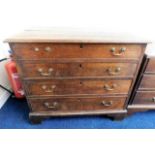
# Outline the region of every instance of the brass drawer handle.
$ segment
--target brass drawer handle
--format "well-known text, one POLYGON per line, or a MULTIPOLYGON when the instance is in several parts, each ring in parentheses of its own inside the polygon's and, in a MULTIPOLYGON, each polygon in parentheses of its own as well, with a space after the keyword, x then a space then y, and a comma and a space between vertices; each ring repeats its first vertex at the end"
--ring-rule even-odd
POLYGON ((45 102, 44 105, 46 108, 51 109, 56 109, 58 105, 58 102, 53 102, 51 106, 49 103, 50 102, 45 102))
POLYGON ((45 47, 45 51, 47 52, 51 52, 52 51, 51 47, 45 47))
POLYGON ((116 75, 120 74, 121 69, 122 68, 118 67, 114 69, 114 72, 113 69, 109 68, 105 71, 107 71, 109 75, 116 75))
POLYGON ((38 71, 39 72, 41 76, 51 76, 53 71, 53 68, 49 68, 47 74, 45 71, 44 73, 42 68, 39 68, 38 71))
POLYGON ((123 54, 126 50, 126 48, 124 47, 120 48, 120 49, 119 53, 116 53, 116 49, 114 48, 115 47, 111 48, 111 51, 114 56, 119 56, 123 54))
POLYGON ((105 90, 110 91, 114 90, 115 89, 117 85, 115 84, 114 84, 110 87, 109 85, 105 84, 104 87, 105 90))
POLYGON ((52 85, 49 89, 46 85, 42 85, 42 89, 46 92, 48 93, 53 92, 56 87, 56 85, 52 85))
POLYGON ((112 105, 114 103, 111 101, 102 101, 101 104, 106 107, 108 107, 112 105))
MULTIPOLYGON (((45 50, 47 52, 51 52, 52 50, 52 48, 50 47, 45 47, 44 51, 45 50)), ((34 47, 34 51, 37 52, 39 52, 40 49, 38 47, 34 47)))
POLYGON ((38 47, 34 47, 34 51, 37 52, 40 50, 38 47))
POLYGON ((152 100, 152 102, 155 102, 155 97, 153 97, 152 100))

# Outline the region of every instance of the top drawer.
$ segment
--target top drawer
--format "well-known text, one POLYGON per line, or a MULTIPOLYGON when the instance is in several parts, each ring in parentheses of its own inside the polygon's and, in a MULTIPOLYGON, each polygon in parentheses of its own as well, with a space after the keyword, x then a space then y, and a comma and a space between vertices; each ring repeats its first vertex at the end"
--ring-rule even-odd
POLYGON ((145 73, 155 73, 155 57, 150 57, 152 58, 148 58, 148 63, 146 68, 145 73))
POLYGON ((11 43, 10 45, 14 53, 15 58, 20 59, 27 59, 31 60, 38 59, 60 58, 131 58, 136 59, 140 58, 142 50, 143 50, 143 46, 139 44, 132 44, 134 45, 128 44, 92 44, 64 43, 11 43))

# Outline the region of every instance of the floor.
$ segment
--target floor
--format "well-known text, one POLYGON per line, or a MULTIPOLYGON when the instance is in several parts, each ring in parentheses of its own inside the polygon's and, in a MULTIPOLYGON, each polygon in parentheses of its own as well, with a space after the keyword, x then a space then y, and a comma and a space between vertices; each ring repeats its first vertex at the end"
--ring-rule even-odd
POLYGON ((28 107, 25 100, 18 100, 14 98, 9 98, 4 106, 0 110, 0 128, 8 128, 13 129, 11 128, 28 129, 46 129, 50 128, 63 129, 71 129, 80 128, 84 129, 88 128, 93 129, 130 129, 135 128, 133 129, 144 128, 155 128, 155 111, 153 111, 137 113, 131 116, 126 118, 122 121, 113 121, 109 119, 102 116, 94 116, 74 117, 54 118, 48 119, 42 122, 42 124, 36 125, 32 125, 29 123, 28 116, 28 107))

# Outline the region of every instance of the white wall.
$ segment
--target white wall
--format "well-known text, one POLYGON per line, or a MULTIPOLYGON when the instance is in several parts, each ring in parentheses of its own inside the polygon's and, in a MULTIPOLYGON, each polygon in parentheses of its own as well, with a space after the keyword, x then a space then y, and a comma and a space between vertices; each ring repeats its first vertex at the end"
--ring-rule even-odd
MULTIPOLYGON (((155 13, 154 4, 154 0, 12 0, 14 1, 6 0, 0 0, 0 40, 2 40, 11 34, 30 27, 78 27, 82 28, 86 30, 95 30, 109 32, 125 32, 144 36, 151 39, 151 40, 155 41, 155 26, 154 17, 155 13)), ((4 49, 6 46, 1 44, 4 49)))
MULTIPOLYGON (((0 0, 0 55, 5 55, 3 51, 7 50, 8 46, 2 42, 6 37, 12 34, 20 31, 27 28, 34 27, 77 27, 87 31, 98 31, 124 33, 131 33, 137 35, 143 36, 155 42, 155 19, 154 21, 155 9, 154 0, 11 0, 0 0)), ((154 52, 155 46, 152 51, 154 52)))
MULTIPOLYGON (((12 0, 0 0, 0 42, 9 35, 29 27, 80 27, 86 30, 98 30, 108 32, 124 32, 136 34, 144 36, 151 39, 151 40, 155 41, 155 26, 154 17, 155 11, 154 6, 154 0, 12 0)), ((4 45, 0 44, 2 48, 8 48, 4 45)))

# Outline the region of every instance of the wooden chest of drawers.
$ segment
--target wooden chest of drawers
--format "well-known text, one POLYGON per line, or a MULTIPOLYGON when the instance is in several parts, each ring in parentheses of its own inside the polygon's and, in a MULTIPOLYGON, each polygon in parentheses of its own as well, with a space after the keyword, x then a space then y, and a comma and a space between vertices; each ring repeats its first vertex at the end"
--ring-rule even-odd
POLYGON ((9 44, 13 52, 14 60, 16 61, 18 69, 23 85, 30 110, 30 120, 35 123, 40 122, 42 118, 52 116, 84 115, 97 114, 106 114, 111 116, 120 117, 125 115, 128 110, 126 110, 129 98, 138 73, 147 43, 144 41, 140 41, 123 38, 124 39, 103 36, 105 35, 83 35, 73 34, 71 35, 55 34, 50 31, 25 31, 25 32, 6 40, 9 44))
POLYGON ((149 56, 146 55, 144 59, 143 64, 141 69, 141 73, 140 71, 139 76, 133 92, 130 103, 128 107, 129 113, 133 113, 133 112, 149 110, 155 109, 155 57, 149 56))

